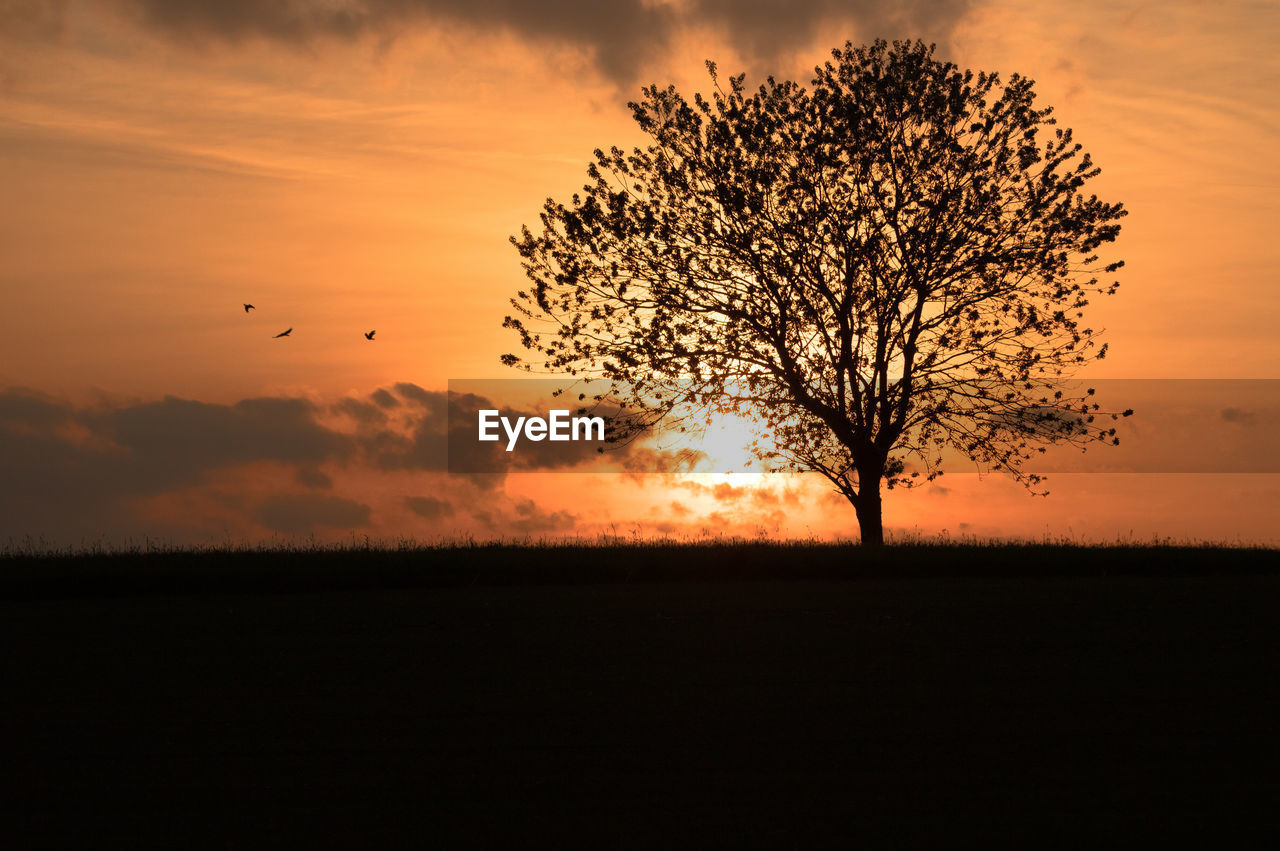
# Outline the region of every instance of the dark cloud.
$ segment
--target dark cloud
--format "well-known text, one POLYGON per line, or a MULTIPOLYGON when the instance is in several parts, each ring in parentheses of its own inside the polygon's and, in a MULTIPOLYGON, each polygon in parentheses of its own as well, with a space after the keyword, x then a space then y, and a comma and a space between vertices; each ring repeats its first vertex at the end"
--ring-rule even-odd
POLYGON ((879 37, 890 39, 901 38, 945 41, 971 5, 969 0, 885 0, 810 0, 794 3, 783 0, 695 0, 688 19, 728 33, 732 43, 757 65, 752 70, 758 73, 772 73, 768 62, 783 53, 805 48, 823 33, 833 33, 831 49, 846 41, 869 42, 879 37))
POLYGON ((526 498, 517 498, 510 512, 499 513, 492 510, 478 510, 473 513, 474 517, 495 532, 503 536, 526 537, 538 535, 561 534, 571 531, 577 523, 577 516, 565 510, 547 511, 538 506, 533 500, 526 498))
POLYGON ((320 463, 349 461, 355 447, 351 437, 329 430, 315 421, 316 408, 304 400, 274 398, 245 400, 234 405, 211 404, 169 397, 161 401, 106 407, 79 407, 25 390, 0 391, 0 540, 31 534, 66 541, 149 530, 138 510, 143 501, 207 482, 211 472, 262 462, 274 462, 290 467, 311 468, 320 463))
POLYGON ((581 0, 544 0, 538 4, 517 0, 350 0, 322 3, 299 0, 118 0, 118 4, 133 14, 145 26, 169 36, 190 41, 216 40, 233 43, 256 38, 309 48, 322 39, 351 40, 370 35, 386 42, 410 27, 437 24, 461 26, 485 33, 508 32, 548 47, 567 46, 589 50, 600 72, 620 82, 631 82, 653 50, 667 43, 675 19, 670 7, 649 5, 641 0, 616 0, 606 3, 581 0))
POLYGON ((34 395, 24 390, 0 392, 0 541, 31 536, 66 543, 97 536, 105 528, 120 528, 128 512, 119 499, 137 492, 121 486, 119 477, 129 472, 125 455, 75 437, 65 430, 74 425, 74 411, 69 405, 34 395))
POLYGON ((285 398, 252 398, 229 406, 166 397, 163 401, 136 405, 83 417, 84 422, 130 453, 134 463, 136 481, 146 480, 160 486, 196 481, 208 470, 262 461, 278 461, 291 464, 313 464, 332 459, 343 460, 351 455, 351 438, 322 426, 315 421, 316 407, 306 400, 285 398))
POLYGON ((333 481, 331 477, 318 469, 304 467, 298 469, 295 475, 295 480, 305 487, 317 489, 331 489, 333 485, 333 481))
POLYGON ((399 401, 394 395, 384 388, 380 388, 370 395, 370 399, 381 408, 390 409, 395 408, 399 406, 399 401))
POLYGON ((348 397, 332 406, 333 412, 344 415, 363 425, 372 425, 385 423, 388 415, 376 404, 348 397))
MULTIPOLYGON (((111 0, 111 5, 141 27, 169 39, 198 45, 214 41, 234 45, 255 39, 317 52, 325 41, 351 41, 370 36, 383 45, 411 29, 442 25, 465 28, 481 34, 506 33, 550 49, 564 47, 586 51, 602 75, 626 88, 649 81, 644 74, 660 72, 664 56, 677 34, 702 28, 725 34, 740 54, 748 58, 752 72, 781 73, 774 61, 828 33, 831 48, 849 39, 863 43, 877 37, 925 38, 944 42, 969 8, 970 0, 797 0, 693 0, 684 4, 655 3, 644 0, 544 0, 538 4, 514 0, 160 0, 111 0)), ((0 0, 0 31, 22 37, 55 37, 66 29, 66 0, 0 0)), ((95 8, 94 1, 78 0, 85 9, 95 8)))
POLYGON ((398 382, 392 388, 394 392, 404 399, 420 404, 437 416, 441 416, 445 413, 446 397, 444 393, 428 391, 418 385, 407 382, 398 382))
POLYGON ((1234 407, 1223 408, 1220 413, 1222 420, 1233 423, 1248 423, 1253 421, 1256 416, 1254 412, 1234 407))
MULTIPOLYGON (((403 382, 394 385, 390 392, 382 388, 377 392, 392 400, 400 415, 395 426, 364 431, 357 438, 363 456, 376 468, 388 471, 406 470, 444 472, 448 470, 449 397, 447 393, 426 390, 415 384, 403 382)), ((394 407, 383 403, 383 410, 394 407)))
POLYGON ((24 431, 49 429, 71 422, 71 415, 66 406, 35 391, 22 388, 16 388, 0 394, 0 429, 17 432, 24 431))
POLYGON ((488 490, 500 487, 505 478, 508 461, 492 455, 492 447, 474 442, 475 412, 482 408, 496 407, 493 403, 481 397, 426 390, 414 384, 401 382, 392 387, 402 411, 401 428, 382 428, 363 433, 357 438, 365 458, 376 468, 387 471, 447 472, 450 468, 451 435, 456 438, 452 448, 456 457, 463 460, 477 453, 485 457, 471 459, 471 463, 454 465, 461 470, 478 471, 465 475, 473 484, 488 490))
POLYGON ((255 512, 255 519, 264 526, 278 532, 293 535, 305 534, 321 527, 332 529, 352 529, 367 526, 370 520, 371 510, 369 506, 355 501, 338 497, 314 494, 281 494, 270 497, 262 502, 255 512))
POLYGON ((455 513, 452 504, 447 501, 431 497, 406 497, 405 502, 406 506, 415 514, 425 519, 432 520, 451 516, 455 513))
MULTIPOLYGON (((58 546, 110 538, 171 533, 190 541, 195 533, 234 528, 247 535, 252 522, 291 534, 317 529, 353 529, 369 523, 368 507, 333 494, 335 482, 322 467, 436 475, 440 494, 410 499, 406 507, 425 519, 447 516, 459 505, 506 505, 492 514, 499 534, 534 534, 572 526, 573 516, 510 505, 500 491, 512 458, 505 452, 492 473, 448 476, 450 428, 459 440, 475 437, 475 412, 481 408, 511 409, 479 396, 431 391, 403 382, 363 399, 346 399, 326 407, 296 398, 257 398, 226 405, 169 397, 159 401, 82 407, 29 390, 0 390, 0 545, 32 535, 58 546), (267 485, 298 488, 258 504, 252 492, 267 485), (218 516, 202 517, 203 505, 215 504, 218 516), (157 526, 156 510, 170 517, 165 528, 157 526)), ((521 470, 561 468, 596 456, 575 445, 566 450, 533 452, 519 460, 521 470)))

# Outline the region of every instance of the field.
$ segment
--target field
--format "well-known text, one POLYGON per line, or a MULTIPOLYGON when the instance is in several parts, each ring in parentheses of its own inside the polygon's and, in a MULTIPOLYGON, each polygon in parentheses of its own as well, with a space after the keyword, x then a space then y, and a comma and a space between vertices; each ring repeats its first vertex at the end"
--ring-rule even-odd
POLYGON ((722 847, 979 845, 996 847, 1187 844, 1209 847, 1267 846, 1280 798, 1280 561, 1275 550, 1212 547, 906 546, 871 555, 844 546, 727 544, 700 546, 501 547, 171 552, 1 557, 5 754, 11 847, 722 847))

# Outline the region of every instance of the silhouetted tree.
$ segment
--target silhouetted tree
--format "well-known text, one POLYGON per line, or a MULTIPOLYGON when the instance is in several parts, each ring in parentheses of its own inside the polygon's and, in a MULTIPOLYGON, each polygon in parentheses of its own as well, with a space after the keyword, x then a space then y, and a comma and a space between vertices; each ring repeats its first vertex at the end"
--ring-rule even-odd
POLYGON ((512 238, 534 287, 511 301, 521 315, 506 318, 531 354, 503 356, 507 365, 609 380, 620 398, 657 419, 686 404, 749 415, 772 431, 773 447, 759 454, 824 475, 855 507, 864 544, 882 543, 881 483, 907 485, 939 475, 943 449, 954 448, 983 468, 1005 470, 1032 488, 1042 480, 1024 464, 1048 442, 1118 441, 1092 394, 1067 391, 1073 370, 1106 354, 1082 319, 1090 295, 1114 293, 1118 284, 1098 281, 1123 263, 1101 264, 1095 251, 1116 238, 1124 209, 1082 192, 1099 170, 1045 108, 1035 108, 1032 80, 958 70, 922 42, 878 42, 862 48, 848 43, 817 71, 810 89, 772 79, 748 94, 741 74, 723 88, 712 63, 713 96, 688 102, 672 88, 648 87, 630 109, 653 143, 644 149, 596 151, 589 184, 566 205, 547 199, 540 232, 512 238))

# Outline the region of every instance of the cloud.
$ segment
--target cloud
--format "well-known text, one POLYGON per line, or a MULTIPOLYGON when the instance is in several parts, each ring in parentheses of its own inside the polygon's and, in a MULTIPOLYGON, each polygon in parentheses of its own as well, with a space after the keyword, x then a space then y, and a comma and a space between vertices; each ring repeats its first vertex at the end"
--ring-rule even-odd
POLYGON ((417 516, 430 520, 453 516, 455 512, 452 504, 447 501, 431 497, 406 497, 405 502, 406 506, 417 516))
POLYGON ((381 424, 387 422, 387 416, 382 407, 376 404, 376 400, 369 402, 348 397, 333 405, 331 411, 347 416, 361 424, 381 424))
MULTIPOLYGON (((684 32, 709 30, 725 34, 731 46, 757 66, 751 70, 777 71, 769 65, 787 53, 804 48, 824 33, 831 33, 829 48, 848 40, 869 41, 877 36, 945 40, 970 7, 970 0, 863 0, 851 3, 846 0, 694 0, 678 3, 643 0, 545 0, 539 4, 514 0, 238 0, 113 0, 112 6, 139 27, 173 41, 198 45, 217 43, 233 45, 258 40, 319 53, 326 41, 350 42, 369 36, 384 45, 415 29, 446 26, 481 34, 506 33, 544 48, 567 48, 585 51, 601 75, 628 89, 641 81, 684 32)), ((50 5, 40 0, 0 0, 0 22, 20 34, 54 37, 66 28, 66 2, 50 5)), ((81 8, 93 9, 88 0, 78 0, 81 8)))
POLYGON ((547 511, 538 506, 532 499, 522 497, 515 500, 512 511, 499 514, 491 509, 485 509, 474 512, 475 518, 489 528, 503 535, 520 537, 570 532, 575 527, 578 516, 565 510, 547 511))
POLYGON ((319 469, 303 467, 299 469, 295 475, 295 480, 305 487, 319 489, 329 489, 333 487, 333 481, 331 477, 319 469))
POLYGON ((703 519, 702 534, 707 535, 715 533, 722 533, 724 529, 730 525, 730 518, 721 512, 713 512, 706 515, 703 519))
POLYGON ((769 60, 783 53, 807 47, 822 32, 839 33, 828 47, 835 48, 846 39, 868 43, 879 36, 889 39, 922 37, 944 41, 971 6, 969 0, 863 0, 851 3, 846 0, 809 0, 795 4, 782 0, 695 0, 690 17, 692 21, 727 32, 732 44, 746 56, 769 60))
POLYGON ((700 450, 689 448, 666 450, 631 445, 629 452, 622 458, 621 466, 636 483, 642 483, 645 477, 656 476, 658 481, 665 482, 673 481, 678 474, 697 472, 705 472, 710 465, 708 455, 700 450))
POLYGON ((117 501, 119 476, 129 472, 122 458, 90 441, 83 440, 74 434, 74 411, 67 405, 23 389, 0 392, 0 540, 28 535, 70 541, 93 534, 98 523, 119 525, 125 513, 117 501))
POLYGON ((0 390, 0 540, 29 534, 65 541, 151 531, 140 507, 149 499, 209 485, 212 476, 221 471, 265 463, 297 468, 286 480, 297 479, 312 487, 324 485, 315 466, 325 462, 343 464, 351 458, 354 448, 350 437, 324 427, 315 420, 316 408, 306 400, 278 398, 248 399, 233 405, 210 404, 170 397, 160 401, 85 408, 27 390, 0 390))
POLYGON ((37 391, 21 388, 13 388, 0 394, 0 429, 14 433, 43 431, 70 422, 71 416, 66 406, 53 399, 44 396, 37 391))
POLYGON ((399 406, 399 401, 394 395, 384 388, 380 388, 370 395, 370 399, 378 406, 385 409, 390 408, 395 408, 399 406))
MULTIPOLYGON (((487 444, 482 449, 501 453, 491 474, 449 475, 447 455, 451 429, 474 439, 475 410, 489 407, 515 412, 481 396, 433 391, 401 382, 361 398, 349 397, 325 406, 300 398, 272 397, 248 399, 229 405, 170 397, 163 400, 80 406, 27 389, 0 389, 0 543, 31 535, 59 546, 108 538, 116 541, 146 535, 196 540, 202 535, 251 537, 265 528, 289 534, 368 527, 374 520, 367 498, 353 499, 350 489, 375 495, 378 476, 431 477, 434 495, 407 498, 399 507, 424 520, 436 520, 478 508, 494 532, 504 535, 543 534, 572 528, 577 518, 566 512, 545 512, 530 501, 513 502, 501 492, 508 470, 517 462, 522 473, 564 468, 598 457, 575 443, 521 454, 518 461, 487 444)), ((475 440, 459 440, 463 452, 474 451, 475 440)))
POLYGON ((734 501, 745 495, 748 489, 741 487, 736 487, 728 483, 719 483, 712 487, 712 494, 715 499, 721 501, 734 501))
POLYGON ((1236 407, 1228 407, 1221 410, 1220 414, 1223 421, 1234 423, 1248 423, 1253 421, 1257 415, 1253 412, 1244 410, 1236 407))
POLYGON ((775 506, 779 504, 781 500, 778 494, 775 491, 757 488, 752 491, 751 497, 754 503, 761 506, 775 506))
POLYGON ((168 397, 159 402, 138 404, 110 411, 79 414, 76 418, 95 432, 110 438, 133 460, 128 480, 148 490, 199 480, 208 470, 260 461, 277 461, 289 464, 314 464, 333 459, 345 460, 352 452, 350 437, 323 427, 314 419, 318 409, 307 400, 288 398, 254 398, 226 406, 168 397))
MULTIPOLYGON (((384 471, 412 471, 445 472, 450 469, 451 429, 457 433, 452 448, 457 469, 481 471, 467 474, 466 478, 482 489, 490 490, 500 487, 505 478, 509 461, 494 455, 494 447, 472 441, 476 410, 496 405, 482 397, 427 390, 411 383, 402 382, 394 385, 389 394, 395 400, 398 417, 391 426, 360 431, 356 439, 367 462, 384 471)), ((375 393, 374 403, 380 398, 375 393)))
POLYGON ((411 28, 443 25, 466 28, 481 33, 506 32, 544 46, 580 48, 589 51, 597 68, 610 79, 630 83, 656 47, 667 43, 676 19, 672 7, 635 0, 616 0, 606 3, 583 0, 545 0, 539 4, 514 0, 339 0, 321 3, 297 0, 117 0, 117 4, 143 26, 171 38, 193 42, 218 41, 234 44, 255 38, 293 46, 313 48, 324 39, 351 41, 369 35, 385 43, 411 28))
POLYGON ((255 512, 255 518, 264 526, 278 532, 293 535, 305 534, 319 527, 334 529, 353 529, 369 525, 371 511, 370 506, 346 498, 314 494, 280 494, 268 498, 261 503, 255 512))

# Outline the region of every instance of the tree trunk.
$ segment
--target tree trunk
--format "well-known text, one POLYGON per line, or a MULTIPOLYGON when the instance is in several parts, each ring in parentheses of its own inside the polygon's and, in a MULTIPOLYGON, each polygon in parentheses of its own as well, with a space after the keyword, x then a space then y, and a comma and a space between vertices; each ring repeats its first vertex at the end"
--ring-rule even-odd
POLYGON ((860 492, 854 503, 855 510, 860 528, 861 544, 865 547, 881 547, 884 543, 882 516, 882 503, 879 476, 863 476, 860 482, 860 492))

